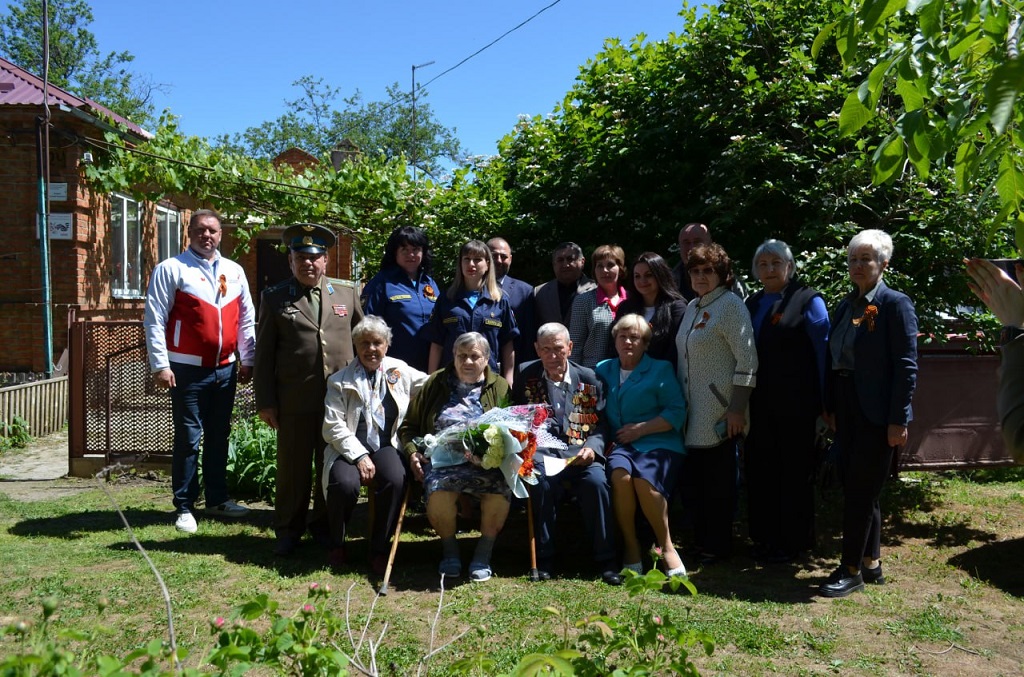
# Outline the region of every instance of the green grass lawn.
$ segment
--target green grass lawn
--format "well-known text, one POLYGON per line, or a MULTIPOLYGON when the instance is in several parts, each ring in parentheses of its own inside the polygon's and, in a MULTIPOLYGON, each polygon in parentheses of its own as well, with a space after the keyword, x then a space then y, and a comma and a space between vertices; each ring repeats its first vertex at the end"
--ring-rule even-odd
MULTIPOLYGON (((699 594, 658 594, 647 600, 645 610, 707 633, 716 642, 712 656, 693 650, 691 658, 703 674, 1019 674, 1024 656, 1024 480, 1019 469, 970 477, 916 473, 902 482, 891 482, 884 498, 883 561, 889 583, 837 601, 816 597, 815 586, 835 565, 838 555, 837 494, 820 501, 818 551, 797 565, 758 567, 741 546, 733 560, 690 574, 699 594)), ((12 500, 0 481, 0 627, 23 620, 39 623, 41 598, 57 598, 53 628, 105 628, 93 648, 121 656, 153 639, 167 639, 165 609, 157 581, 137 550, 106 495, 92 481, 60 480, 81 490, 54 500, 12 500)), ((272 557, 271 508, 258 503, 251 517, 234 523, 200 518, 199 534, 188 536, 175 532, 167 482, 136 479, 107 484, 171 591, 177 644, 189 650, 186 666, 201 667, 213 644, 210 620, 265 592, 290 614, 305 602, 310 581, 331 585, 333 611, 345 618, 347 590, 351 587, 348 617, 359 628, 374 601, 374 584, 365 567, 364 511, 357 510, 351 569, 335 573, 326 567, 326 553, 309 543, 286 561, 272 557)), ((521 656, 578 631, 542 609, 554 606, 570 624, 600 610, 613 615, 635 613, 637 604, 623 590, 594 581, 575 506, 567 506, 560 520, 562 579, 538 584, 529 583, 525 515, 514 512, 494 551, 495 578, 483 584, 462 583, 445 592, 434 646, 466 631, 465 635, 430 661, 429 673, 446 675, 455 661, 480 653, 495 661, 497 671, 510 671, 521 656)), ((377 600, 370 626, 375 637, 387 625, 377 660, 383 674, 409 674, 426 651, 439 598, 436 568, 440 549, 419 509, 408 512, 389 596, 377 600)), ((13 635, 0 639, 0 656, 16 650, 13 635)), ((464 534, 463 555, 468 559, 476 533, 464 534)), ((676 539, 685 544, 687 535, 680 529, 676 539)), ((742 519, 737 525, 738 540, 745 529, 742 519)))

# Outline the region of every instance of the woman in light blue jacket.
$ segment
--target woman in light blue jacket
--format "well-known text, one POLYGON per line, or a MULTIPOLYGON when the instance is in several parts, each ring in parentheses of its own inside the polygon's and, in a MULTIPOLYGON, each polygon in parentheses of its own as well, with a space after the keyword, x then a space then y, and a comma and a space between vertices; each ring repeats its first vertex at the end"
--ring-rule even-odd
POLYGON ((686 420, 686 408, 672 365, 668 362, 651 358, 644 353, 653 332, 643 316, 630 314, 619 319, 612 332, 618 357, 598 363, 596 373, 603 382, 606 396, 605 415, 609 437, 615 440, 606 465, 612 492, 612 501, 618 523, 623 535, 625 567, 642 573, 641 547, 637 536, 635 518, 638 506, 650 524, 661 549, 668 575, 685 575, 686 570, 672 542, 668 521, 668 497, 677 480, 683 456, 681 431, 686 420))

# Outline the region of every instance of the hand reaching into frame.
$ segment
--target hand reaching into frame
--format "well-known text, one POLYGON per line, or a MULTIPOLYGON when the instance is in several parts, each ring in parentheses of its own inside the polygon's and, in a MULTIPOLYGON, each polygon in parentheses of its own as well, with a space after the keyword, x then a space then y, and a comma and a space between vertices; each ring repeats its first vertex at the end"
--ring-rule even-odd
POLYGON ((1024 267, 1019 262, 1015 264, 1016 282, 1007 273, 989 261, 981 258, 964 259, 971 280, 968 284, 971 290, 977 295, 1004 326, 1024 327, 1024 267))

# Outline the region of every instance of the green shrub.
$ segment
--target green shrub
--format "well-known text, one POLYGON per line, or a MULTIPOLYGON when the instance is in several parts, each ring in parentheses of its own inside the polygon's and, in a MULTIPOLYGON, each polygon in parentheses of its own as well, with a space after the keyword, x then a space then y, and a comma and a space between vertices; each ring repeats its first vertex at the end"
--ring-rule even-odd
POLYGON ((275 496, 275 482, 277 465, 276 456, 276 432, 256 416, 235 419, 229 439, 227 471, 229 490, 233 495, 253 496, 273 504, 275 496))
POLYGON ((14 416, 12 422, 0 422, 0 451, 5 451, 14 448, 24 448, 33 439, 29 431, 29 425, 26 420, 18 416, 14 416))

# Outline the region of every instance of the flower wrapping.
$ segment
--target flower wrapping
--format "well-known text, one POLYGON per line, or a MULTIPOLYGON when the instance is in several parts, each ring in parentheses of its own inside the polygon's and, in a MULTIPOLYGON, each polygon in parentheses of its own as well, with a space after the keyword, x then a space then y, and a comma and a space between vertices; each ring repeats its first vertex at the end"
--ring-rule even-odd
POLYGON ((492 409, 477 417, 448 427, 432 435, 428 435, 413 441, 420 446, 435 468, 454 466, 468 462, 486 469, 500 469, 513 495, 523 499, 528 496, 525 484, 537 484, 537 473, 533 458, 539 445, 548 448, 565 449, 566 445, 547 429, 550 414, 547 405, 532 404, 492 409))

